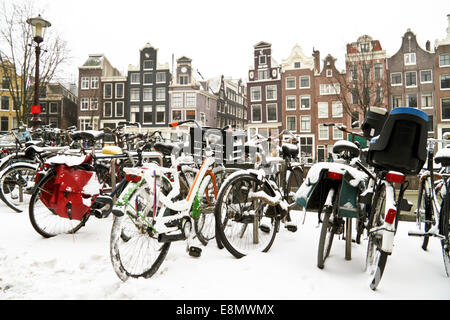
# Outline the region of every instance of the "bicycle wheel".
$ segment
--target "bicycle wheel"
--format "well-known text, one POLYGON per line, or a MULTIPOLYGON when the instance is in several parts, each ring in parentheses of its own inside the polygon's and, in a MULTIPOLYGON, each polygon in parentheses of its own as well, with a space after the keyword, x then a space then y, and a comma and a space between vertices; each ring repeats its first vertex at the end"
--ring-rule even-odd
MULTIPOLYGON (((430 197, 424 192, 422 194, 422 199, 421 204, 424 215, 422 220, 423 222, 423 228, 425 232, 429 231, 432 226, 432 221, 433 217, 432 212, 432 201, 430 197)), ((423 238, 422 249, 427 251, 427 247, 429 242, 429 236, 425 235, 423 238)), ((419 214, 421 214, 420 211, 419 214)))
POLYGON ((261 200, 248 200, 250 192, 265 191, 269 196, 274 196, 269 188, 263 184, 254 176, 248 173, 244 172, 229 180, 221 188, 215 208, 215 216, 217 227, 216 232, 217 232, 221 242, 234 257, 240 258, 253 252, 267 252, 272 245, 280 222, 276 212, 276 208, 268 205, 261 200))
POLYGON ((85 225, 89 215, 87 215, 80 220, 73 220, 59 216, 44 205, 40 198, 44 194, 48 194, 53 192, 53 183, 55 179, 55 170, 50 170, 37 184, 30 199, 29 208, 29 215, 30 221, 34 229, 45 238, 49 238, 61 234, 72 234, 76 232, 85 225))
POLYGON ((36 165, 25 163, 15 163, 3 172, 0 178, 0 198, 10 208, 17 212, 22 212, 25 206, 29 203, 31 195, 31 191, 34 185, 34 178, 36 174, 36 165))
POLYGON ((215 186, 212 178, 205 191, 200 208, 200 214, 199 219, 194 219, 194 229, 198 238, 202 244, 206 246, 210 240, 214 239, 216 235, 215 227, 214 207, 216 200, 216 192, 219 190, 224 178, 225 171, 220 171, 215 174, 215 186))
POLYGON ((450 233, 450 226, 449 228, 450 220, 449 213, 450 207, 449 198, 449 194, 447 194, 444 199, 444 201, 441 208, 439 228, 440 234, 444 236, 441 240, 441 244, 444 263, 446 273, 448 278, 450 276, 450 239, 449 241, 450 236, 449 231, 450 233))
POLYGON ((324 215, 322 221, 321 233, 320 234, 318 250, 317 263, 318 268, 323 269, 325 261, 329 255, 331 250, 332 245, 335 233, 336 233, 336 228, 331 218, 333 213, 333 207, 326 207, 324 215))
POLYGON ((136 278, 142 277, 149 278, 157 271, 164 260, 170 247, 170 242, 164 243, 158 242, 158 237, 149 224, 153 222, 143 218, 153 205, 152 200, 152 194, 145 183, 134 191, 128 202, 135 204, 134 208, 127 206, 123 209, 124 215, 120 217, 115 217, 111 231, 110 244, 110 256, 114 271, 122 281, 126 281, 129 277, 136 278))
MULTIPOLYGON (((289 210, 299 210, 300 208, 298 204, 296 202, 295 193, 302 184, 303 182, 303 173, 301 169, 297 167, 289 171, 287 175, 287 195, 288 195, 287 199, 286 199, 290 207, 289 210)), ((290 216, 288 216, 288 221, 290 220, 290 216)))
MULTIPOLYGON (((382 236, 379 234, 369 232, 368 243, 366 257, 366 264, 365 268, 368 272, 371 280, 370 287, 374 291, 377 287, 383 274, 387 258, 387 253, 382 251, 381 252, 382 236)), ((375 193, 373 209, 369 218, 369 230, 382 225, 384 220, 386 189, 383 183, 375 193)))

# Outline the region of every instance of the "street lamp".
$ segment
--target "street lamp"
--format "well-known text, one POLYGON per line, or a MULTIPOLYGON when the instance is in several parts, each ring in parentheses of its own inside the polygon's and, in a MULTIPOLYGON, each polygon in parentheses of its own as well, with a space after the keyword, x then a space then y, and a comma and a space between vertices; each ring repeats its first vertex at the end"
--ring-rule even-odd
POLYGON ((33 39, 36 43, 35 52, 36 56, 35 75, 34 100, 31 109, 33 116, 32 123, 33 129, 37 129, 39 127, 41 120, 39 117, 41 110, 39 103, 39 58, 41 49, 39 44, 43 42, 46 28, 51 26, 50 22, 47 21, 41 18, 40 13, 37 17, 33 18, 29 18, 26 22, 32 26, 33 39))

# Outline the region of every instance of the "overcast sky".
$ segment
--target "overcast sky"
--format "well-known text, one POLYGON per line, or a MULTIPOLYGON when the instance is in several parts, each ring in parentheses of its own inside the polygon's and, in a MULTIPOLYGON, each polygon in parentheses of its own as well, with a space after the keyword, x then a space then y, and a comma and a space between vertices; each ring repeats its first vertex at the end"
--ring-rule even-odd
POLYGON ((417 36, 419 44, 424 48, 428 39, 434 45, 435 40, 446 38, 447 16, 450 12, 450 0, 430 0, 426 1, 380 0, 373 1, 349 0, 294 1, 290 0, 228 0, 224 1, 212 0, 70 0, 34 0, 36 8, 43 8, 42 16, 52 23, 51 29, 58 32, 68 43, 72 56, 71 65, 65 68, 67 78, 77 79, 78 69, 91 53, 103 53, 116 68, 126 73, 129 64, 138 64, 139 51, 147 42, 159 49, 158 62, 172 64, 172 53, 176 58, 185 55, 192 59, 194 68, 199 70, 205 78, 223 75, 247 81, 247 74, 253 58, 253 45, 260 41, 272 42, 272 55, 279 63, 288 57, 294 45, 298 42, 306 55, 311 55, 313 48, 320 50, 322 59, 329 53, 338 59, 338 67, 343 66, 346 44, 354 41, 364 33, 379 41, 390 57, 399 49, 402 35, 410 28, 417 36))

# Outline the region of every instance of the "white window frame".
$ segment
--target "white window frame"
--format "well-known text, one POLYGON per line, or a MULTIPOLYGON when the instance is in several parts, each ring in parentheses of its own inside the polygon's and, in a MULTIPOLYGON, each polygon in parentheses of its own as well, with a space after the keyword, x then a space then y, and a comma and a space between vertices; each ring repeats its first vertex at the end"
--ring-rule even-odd
POLYGON ((250 101, 253 102, 257 102, 262 101, 262 96, 261 87, 259 86, 255 87, 251 87, 250 90, 250 101), (254 98, 255 92, 259 92, 259 99, 254 98))
POLYGON ((260 55, 258 61, 260 65, 267 65, 267 56, 265 55, 260 55), (261 62, 261 58, 264 58, 264 62, 261 62))
POLYGON ((125 105, 123 101, 116 101, 115 104, 115 116, 118 117, 124 117, 125 111, 125 105), (122 114, 119 114, 118 111, 118 104, 122 104, 122 114))
POLYGON ((414 52, 410 53, 405 53, 404 56, 404 65, 407 66, 412 65, 416 65, 416 53, 414 52), (411 62, 411 57, 414 57, 414 62, 411 62))
POLYGON ((89 98, 81 98, 80 101, 80 111, 88 111, 90 106, 90 103, 89 98), (85 108, 84 106, 85 104, 85 108))
POLYGON ((131 74, 130 72, 130 84, 139 84, 141 83, 140 78, 140 73, 136 72, 132 72, 131 74), (138 77, 137 83, 136 81, 133 81, 133 77, 136 76, 138 77))
POLYGON ((411 93, 406 93, 406 98, 407 106, 413 108, 418 108, 419 106, 418 96, 418 92, 409 92, 411 93), (409 97, 411 95, 415 95, 416 97, 416 107, 414 107, 410 106, 409 97))
POLYGON ((425 70, 420 70, 419 75, 420 73, 420 83, 432 83, 433 81, 433 73, 431 69, 427 69, 425 70), (422 81, 422 72, 427 72, 425 71, 429 71, 431 75, 431 80, 427 81, 422 81))
POLYGON ((253 104, 255 105, 251 105, 251 122, 254 123, 262 123, 262 105, 260 104, 253 104), (260 119, 259 121, 255 121, 253 118, 253 110, 255 107, 259 107, 260 111, 260 119))
POLYGON ((115 86, 115 98, 120 99, 124 98, 125 92, 125 87, 124 83, 116 83, 115 86), (122 86, 122 94, 120 97, 118 94, 119 90, 118 89, 119 86, 122 86))
POLYGON ((332 104, 332 118, 342 118, 344 114, 343 110, 343 106, 342 102, 338 101, 333 101, 332 104), (337 106, 340 106, 340 111, 339 113, 337 112, 336 111, 337 106))
POLYGON ((58 114, 58 103, 56 102, 49 102, 48 105, 48 113, 51 114, 58 114), (56 112, 52 112, 51 109, 52 109, 51 106, 54 105, 56 104, 56 112))
POLYGON ((293 115, 290 115, 286 116, 286 129, 289 131, 293 133, 297 132, 297 116, 293 115), (290 118, 294 118, 294 126, 295 130, 290 130, 288 126, 288 119, 290 118))
POLYGON ((286 76, 285 84, 286 90, 293 90, 297 89, 296 84, 296 77, 294 76, 288 76, 287 78, 286 76), (290 81, 293 80, 293 86, 288 86, 288 81, 290 81))
POLYGON ((181 109, 172 109, 171 112, 171 117, 172 121, 182 121, 183 119, 183 110, 181 109), (180 119, 174 119, 173 114, 175 112, 179 112, 180 114, 180 119))
POLYGON ((113 88, 112 83, 104 83, 103 86, 103 98, 106 99, 112 99, 113 97, 113 88), (106 87, 109 86, 110 88, 110 95, 108 96, 106 96, 106 90, 107 92, 106 87))
POLYGON ((333 75, 333 70, 331 69, 326 69, 326 77, 332 77, 333 75))
POLYGON ((157 83, 166 83, 167 79, 166 72, 156 72, 155 81, 157 83), (164 80, 162 81, 158 81, 158 75, 164 75, 164 80))
POLYGON ((309 95, 301 95, 299 98, 299 106, 300 110, 310 110, 311 108, 311 96, 309 95), (309 102, 309 107, 305 107, 305 109, 302 104, 302 99, 305 99, 303 98, 307 98, 309 102))
POLYGON ((422 92, 421 95, 421 108, 424 109, 433 109, 433 92, 431 91, 429 92, 422 92), (430 101, 431 99, 431 106, 423 106, 423 100, 424 96, 429 96, 431 97, 430 101))
POLYGON ((332 84, 320 84, 320 95, 335 95, 340 94, 340 86, 338 83, 334 83, 332 84))
POLYGON ((338 129, 337 126, 342 126, 342 123, 336 123, 336 124, 333 128, 332 133, 333 131, 333 140, 343 140, 344 138, 344 132, 338 129))
POLYGON ((193 92, 186 92, 185 95, 185 106, 188 107, 196 107, 197 105, 197 93, 193 92))
POLYGON ((139 88, 131 88, 130 91, 130 101, 140 101, 140 95, 141 93, 139 88), (132 92, 137 92, 137 99, 134 97, 133 96, 132 92))
POLYGON ((171 104, 172 107, 183 107, 183 99, 184 95, 183 92, 173 92, 171 96, 172 99, 171 104))
POLYGON ((286 98, 286 109, 285 107, 286 111, 298 110, 297 109, 297 102, 296 95, 287 95, 286 98), (293 108, 289 108, 288 105, 288 101, 292 99, 294 102, 294 106, 293 108))
POLYGON ((403 84, 403 76, 401 72, 394 72, 390 74, 391 78, 391 86, 402 86, 403 84), (401 82, 397 84, 394 84, 392 81, 392 77, 393 75, 397 75, 400 74, 400 78, 401 82))
POLYGON ((188 120, 187 117, 187 112, 189 111, 193 111, 194 113, 194 120, 198 119, 196 118, 197 114, 197 110, 195 109, 186 109, 184 115, 186 120, 188 120))
POLYGON ((278 111, 277 107, 278 108, 276 103, 267 103, 266 106, 266 114, 267 122, 278 122, 278 111), (275 111, 276 119, 274 120, 269 120, 269 106, 275 106, 275 111))
POLYGON ((310 80, 310 76, 308 75, 302 75, 304 76, 299 76, 299 88, 302 89, 309 89, 311 86, 310 80), (306 79, 307 77, 308 81, 308 86, 306 87, 307 86, 302 86, 302 78, 306 79))
POLYGON ((142 91, 142 101, 153 101, 153 88, 143 88, 142 91), (146 99, 145 96, 146 91, 148 93, 150 92, 151 93, 149 99, 146 99))
POLYGON ((108 118, 112 118, 113 114, 113 106, 111 101, 106 101, 105 103, 104 101, 103 108, 103 117, 108 118), (108 116, 106 113, 106 105, 109 104, 110 106, 110 113, 108 116))
POLYGON ((152 73, 148 72, 144 72, 143 75, 143 85, 146 86, 151 85, 153 84, 153 80, 152 73), (151 76, 150 79, 152 81, 148 82, 145 82, 145 75, 149 75, 151 76))
POLYGON ((98 110, 98 98, 90 98, 90 110, 98 110), (96 102, 95 104, 93 103, 96 102))
POLYGON ((269 101, 277 100, 277 86, 275 85, 267 85, 265 89, 266 89, 266 100, 269 101), (268 97, 268 89, 270 88, 274 88, 274 96, 271 98, 268 97))
POLYGON ((328 118, 329 116, 329 103, 327 102, 318 102, 317 104, 318 114, 318 118, 328 118), (326 105, 326 116, 324 111, 325 109, 325 103, 326 105), (322 109, 322 113, 321 111, 322 109))
POLYGON ((98 89, 99 87, 99 77, 91 77, 91 89, 98 89))
POLYGON ((144 59, 143 62, 143 70, 153 70, 154 68, 154 64, 152 59, 144 59), (151 61, 152 63, 152 67, 150 68, 145 68, 145 62, 147 61, 151 61))
POLYGON ((309 115, 304 115, 300 116, 300 132, 311 132, 311 116, 309 115), (309 129, 307 130, 306 131, 303 127, 303 120, 305 119, 308 118, 308 120, 309 126, 308 124, 309 129))
POLYGON ((418 81, 417 76, 417 71, 405 71, 405 87, 408 88, 416 88, 417 86, 418 81), (409 73, 414 73, 415 75, 416 80, 416 84, 414 85, 409 85, 408 87, 407 82, 407 74, 409 73))
POLYGON ((448 55, 450 58, 450 53, 443 53, 445 54, 441 54, 439 55, 439 67, 449 67, 450 65, 450 61, 449 64, 441 65, 441 59, 440 57, 443 56, 448 55))
POLYGON ((449 88, 443 88, 441 87, 442 83, 441 78, 443 76, 449 76, 450 78, 450 74, 441 74, 439 78, 439 87, 441 91, 445 91, 450 90, 450 86, 449 88))
POLYGON ((318 140, 322 140, 323 141, 325 140, 329 140, 329 127, 322 125, 324 124, 319 124, 318 127, 318 140), (326 138, 322 136, 321 135, 321 128, 325 128, 327 133, 326 138))
POLYGON ((154 119, 153 110, 153 106, 151 105, 144 105, 142 109, 142 122, 145 124, 153 124, 153 117, 154 119), (145 122, 145 115, 144 115, 147 109, 147 113, 149 109, 152 115, 151 118, 151 122, 145 122))
POLYGON ((80 84, 81 90, 88 90, 90 87, 90 81, 89 77, 81 77, 80 84), (86 85, 87 83, 87 87, 86 85))
POLYGON ((166 119, 166 107, 163 105, 158 105, 156 106, 155 123, 158 124, 164 124, 166 119), (159 110, 163 110, 164 114, 164 116, 163 121, 158 122, 158 112, 162 112, 159 110))
POLYGON ((450 117, 448 118, 443 118, 442 108, 442 104, 444 99, 450 99, 450 98, 446 97, 442 97, 444 98, 440 98, 439 110, 440 112, 441 120, 446 122, 450 121, 450 117))

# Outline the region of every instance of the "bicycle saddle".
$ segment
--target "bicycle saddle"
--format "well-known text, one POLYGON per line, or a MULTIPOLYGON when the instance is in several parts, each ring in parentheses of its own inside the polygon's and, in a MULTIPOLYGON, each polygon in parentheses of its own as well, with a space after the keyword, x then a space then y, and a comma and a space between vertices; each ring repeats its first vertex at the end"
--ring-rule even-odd
POLYGON ((282 148, 281 146, 283 156, 286 156, 294 158, 298 156, 299 152, 299 150, 298 146, 291 144, 287 143, 283 143, 282 148))
POLYGON ((92 130, 89 130, 85 131, 78 131, 71 133, 71 136, 73 140, 87 140, 96 141, 102 139, 104 136, 104 132, 100 131, 92 130))
POLYGON ((349 141, 343 140, 339 140, 341 141, 336 142, 332 149, 333 153, 338 154, 339 154, 346 151, 349 153, 351 159, 359 156, 360 154, 360 150, 355 143, 353 143, 349 141))
POLYGON ((450 166, 450 149, 448 148, 441 148, 436 154, 434 158, 434 161, 438 164, 440 164, 445 167, 450 166))
POLYGON ((177 155, 178 155, 182 149, 183 147, 183 143, 176 144, 160 142, 156 142, 154 145, 155 150, 164 154, 168 156, 172 154, 172 153, 174 149, 177 155))

